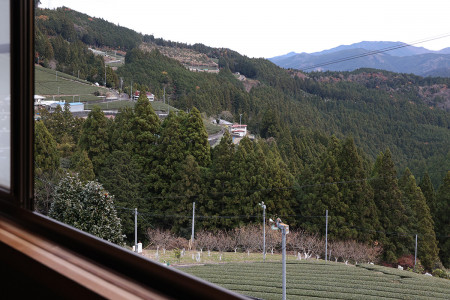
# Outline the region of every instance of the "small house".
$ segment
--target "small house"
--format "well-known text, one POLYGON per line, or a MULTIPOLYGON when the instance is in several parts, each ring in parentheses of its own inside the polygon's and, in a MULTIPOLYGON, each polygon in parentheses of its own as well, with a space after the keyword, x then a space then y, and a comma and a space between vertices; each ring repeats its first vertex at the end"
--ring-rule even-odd
MULTIPOLYGON (((146 92, 147 99, 150 101, 154 101, 155 100, 155 96, 151 93, 150 92, 146 92)), ((136 91, 133 95, 133 100, 137 100, 138 99, 140 95, 140 91, 136 91)))
POLYGON ((243 137, 247 135, 247 125, 241 124, 234 124, 230 127, 230 131, 232 136, 236 136, 243 137))

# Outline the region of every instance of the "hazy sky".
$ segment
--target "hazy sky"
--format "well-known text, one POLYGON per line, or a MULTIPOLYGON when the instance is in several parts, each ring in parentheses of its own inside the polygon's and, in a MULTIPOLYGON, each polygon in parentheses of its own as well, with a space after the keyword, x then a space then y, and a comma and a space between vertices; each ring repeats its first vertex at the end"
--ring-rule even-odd
POLYGON ((157 0, 130 0, 126 1, 110 0, 41 0, 41 7, 52 8, 66 6, 94 17, 98 17, 145 34, 149 34, 169 40, 191 44, 202 43, 209 46, 230 48, 250 57, 271 57, 291 52, 314 52, 363 41, 398 41, 410 43, 449 34, 447 37, 415 45, 434 50, 439 50, 450 46, 450 0, 257 0, 157 0))

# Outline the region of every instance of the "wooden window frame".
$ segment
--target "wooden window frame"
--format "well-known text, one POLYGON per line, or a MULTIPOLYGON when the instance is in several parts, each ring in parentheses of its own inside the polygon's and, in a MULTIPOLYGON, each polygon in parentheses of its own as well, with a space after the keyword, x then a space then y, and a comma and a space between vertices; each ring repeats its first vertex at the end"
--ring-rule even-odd
POLYGON ((130 251, 37 213, 33 211, 34 200, 33 161, 34 126, 33 110, 34 80, 34 0, 10 0, 11 52, 11 189, 0 188, 0 275, 10 281, 3 282, 2 295, 22 296, 32 291, 35 296, 42 295, 54 296, 71 299, 90 298, 127 299, 139 298, 150 299, 248 299, 248 298, 166 266, 154 262, 130 251))

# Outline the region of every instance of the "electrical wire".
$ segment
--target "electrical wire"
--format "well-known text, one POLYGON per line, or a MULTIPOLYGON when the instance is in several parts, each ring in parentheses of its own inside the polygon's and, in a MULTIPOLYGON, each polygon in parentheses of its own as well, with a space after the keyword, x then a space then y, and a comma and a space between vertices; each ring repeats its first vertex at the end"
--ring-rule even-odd
MULTIPOLYGON (((353 55, 337 59, 307 67, 300 69, 303 71, 309 70, 329 65, 338 63, 355 59, 373 55, 382 53, 395 50, 406 47, 435 40, 445 38, 450 36, 450 32, 433 37, 427 38, 409 43, 404 43, 393 46, 388 47, 377 50, 373 50, 362 54, 353 55)), ((300 67, 300 64, 297 66, 300 67)))

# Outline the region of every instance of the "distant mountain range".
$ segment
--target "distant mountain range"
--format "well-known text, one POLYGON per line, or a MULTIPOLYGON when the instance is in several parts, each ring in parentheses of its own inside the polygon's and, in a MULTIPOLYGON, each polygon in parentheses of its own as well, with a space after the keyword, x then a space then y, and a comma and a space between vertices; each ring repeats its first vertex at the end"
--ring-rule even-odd
POLYGON ((401 73, 411 73, 422 76, 431 76, 450 77, 450 47, 437 51, 433 51, 422 47, 408 46, 404 43, 398 42, 368 42, 367 41, 348 45, 342 45, 331 49, 313 53, 299 53, 291 52, 287 54, 268 59, 280 67, 297 69, 307 71, 352 71, 359 68, 370 68, 379 69, 401 73))

